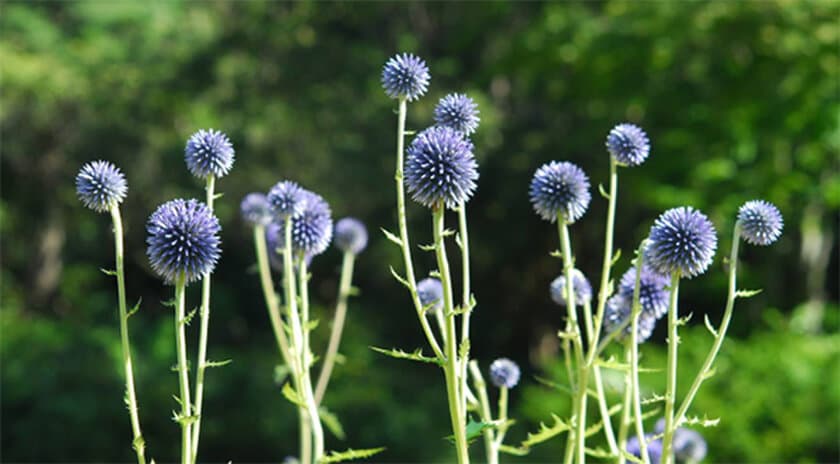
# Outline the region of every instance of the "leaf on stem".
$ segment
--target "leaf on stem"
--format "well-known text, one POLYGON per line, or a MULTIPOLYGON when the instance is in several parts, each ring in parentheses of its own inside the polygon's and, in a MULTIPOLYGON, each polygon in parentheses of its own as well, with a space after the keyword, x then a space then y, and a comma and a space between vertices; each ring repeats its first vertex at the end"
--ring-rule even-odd
POLYGON ((603 186, 603 184, 599 183, 598 185, 598 189, 601 196, 606 199, 608 200, 610 199, 610 195, 606 192, 603 186))
POLYGON ((382 354, 398 359, 404 359, 427 363, 436 364, 440 366, 444 366, 444 362, 441 359, 433 357, 424 356, 421 349, 419 348, 410 353, 404 351, 399 349, 386 349, 370 346, 371 349, 382 354))
POLYGON ((558 259, 562 259, 562 255, 563 256, 561 251, 556 249, 556 250, 551 251, 549 254, 550 256, 558 259))
POLYGON ((393 277, 404 286, 410 290, 411 290, 411 286, 407 280, 398 274, 398 272, 391 266, 389 266, 390 271, 393 277))
POLYGON ((318 327, 319 323, 319 319, 313 319, 309 321, 308 321, 305 328, 307 331, 311 331, 318 327))
POLYGON ((285 398, 294 404, 301 407, 306 407, 306 405, 299 395, 291 385, 287 381, 284 385, 282 389, 282 393, 285 398))
POLYGON ((433 252, 437 249, 437 248, 435 244, 419 244, 417 245, 422 251, 433 252))
POLYGON ((225 359, 227 360, 217 361, 213 361, 209 360, 204 363, 204 367, 207 368, 213 368, 222 367, 232 363, 232 359, 225 359))
POLYGON ((704 322, 707 329, 712 334, 714 338, 718 338, 718 333, 711 323, 708 317, 707 313, 704 317, 704 322))
POLYGON ((622 250, 619 248, 614 251, 613 257, 611 262, 610 265, 612 268, 618 262, 622 255, 622 250))
POLYGON ((386 229, 384 228, 380 228, 380 229, 384 234, 388 240, 394 243, 398 246, 402 247, 403 245, 402 240, 397 236, 390 232, 386 229))
POLYGON ((470 349, 470 342, 468 338, 463 340, 462 341, 459 347, 459 355, 461 359, 467 359, 469 355, 470 349))
POLYGON ((652 397, 643 399, 639 403, 643 405, 651 404, 659 402, 664 402, 666 398, 665 397, 665 396, 654 393, 652 397))
POLYGON ((456 234, 455 237, 455 241, 458 247, 462 250, 463 250, 463 244, 461 239, 460 234, 456 234))
POLYGON ((530 449, 514 447, 507 445, 500 445, 499 451, 508 454, 518 456, 525 456, 529 453, 530 449))
POLYGON ((279 385, 284 383, 285 379, 290 375, 291 371, 288 365, 283 364, 275 365, 274 372, 274 380, 275 384, 279 385))
POLYGON ((689 425, 698 425, 704 427, 713 427, 718 425, 720 421, 720 418, 710 419, 704 415, 703 420, 695 416, 683 420, 682 424, 689 425))
POLYGON ((173 298, 174 299, 166 300, 162 301, 161 304, 166 307, 170 307, 174 308, 176 305, 177 301, 173 298))
POLYGON ((693 315, 693 312, 690 312, 690 313, 683 317, 678 318, 677 322, 677 326, 684 326, 688 324, 688 323, 691 319, 693 315))
POLYGON ((572 429, 571 424, 563 421, 560 417, 555 414, 551 414, 554 422, 550 427, 541 421, 540 426, 540 430, 535 433, 528 433, 527 438, 519 446, 526 449, 532 446, 546 441, 562 433, 572 429))
POLYGON ((661 412, 661 408, 655 408, 643 414, 642 415, 642 420, 645 420, 651 417, 659 415, 661 412))
POLYGON ((585 454, 596 458, 609 459, 614 458, 617 456, 604 449, 599 447, 600 448, 585 448, 585 454))
POLYGON ((621 454, 625 457, 625 459, 631 462, 639 464, 644 464, 644 461, 637 457, 632 454, 629 453, 625 450, 621 450, 621 454))
POLYGON ((735 297, 738 298, 749 298, 754 296, 757 295, 763 291, 762 289, 752 290, 742 289, 740 289, 735 292, 735 297))
POLYGON ((215 193, 213 196, 213 200, 216 200, 221 198, 225 195, 224 194, 223 192, 218 192, 220 193, 215 193))
POLYGON ((443 238, 455 235, 456 233, 456 231, 452 229, 448 229, 448 228, 442 232, 441 237, 443 238))
POLYGON ((137 312, 139 311, 140 306, 142 302, 142 298, 143 297, 139 298, 136 304, 127 312, 127 316, 125 317, 129 318, 137 312))
POLYGON ((339 439, 343 441, 346 437, 343 427, 336 415, 323 406, 319 406, 318 413, 323 423, 330 432, 339 439))
POLYGON ((332 451, 319 462, 319 464, 327 464, 336 463, 349 460, 361 459, 373 456, 385 450, 385 447, 378 447, 380 448, 361 449, 357 450, 351 449, 341 452, 332 451))
POLYGON ((103 268, 100 268, 100 271, 106 275, 111 276, 117 276, 117 272, 115 270, 111 270, 103 268))

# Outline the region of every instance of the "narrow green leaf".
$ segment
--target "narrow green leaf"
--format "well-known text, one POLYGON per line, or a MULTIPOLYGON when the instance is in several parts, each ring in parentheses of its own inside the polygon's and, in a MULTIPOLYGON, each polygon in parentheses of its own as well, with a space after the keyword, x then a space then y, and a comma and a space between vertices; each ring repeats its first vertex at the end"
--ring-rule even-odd
POLYGON ((644 461, 643 461, 639 458, 631 454, 624 450, 621 450, 621 453, 628 461, 639 464, 644 464, 644 461))
POLYGON ((115 270, 111 270, 103 268, 100 268, 100 271, 106 275, 115 277, 116 275, 117 277, 117 273, 115 270))
POLYGON ((455 235, 456 233, 456 231, 452 229, 448 229, 448 228, 442 232, 442 236, 443 238, 455 235))
POLYGON ((549 426, 541 422, 539 431, 535 433, 528 433, 527 437, 520 445, 521 448, 529 448, 534 445, 544 442, 564 432, 571 430, 571 425, 563 420, 555 414, 551 414, 554 422, 551 426, 549 426))
POLYGON ((320 406, 318 412, 322 422, 331 433, 339 439, 343 441, 346 437, 343 427, 336 415, 323 406, 320 406))
POLYGON ((129 318, 137 312, 139 311, 140 306, 142 302, 142 298, 143 297, 139 298, 136 304, 127 312, 127 316, 125 317, 129 318))
POLYGON ((394 243, 398 246, 402 247, 403 244, 401 239, 397 236, 390 232, 386 229, 384 228, 380 228, 380 229, 384 234, 388 240, 394 243))
POLYGON ((174 308, 176 305, 177 301, 173 298, 174 299, 166 300, 162 301, 161 304, 166 307, 169 307, 174 308))
POLYGON ((456 244, 459 248, 459 249, 463 250, 463 244, 459 233, 455 235, 455 240, 456 244))
POLYGON ((213 368, 225 366, 231 363, 232 363, 232 359, 225 359, 227 360, 219 361, 213 361, 209 360, 204 363, 206 369, 207 368, 213 368))
POLYGON ((371 349, 382 354, 398 359, 404 359, 427 363, 436 364, 440 366, 444 365, 443 361, 437 358, 433 357, 424 356, 421 349, 419 348, 410 353, 404 351, 399 349, 386 349, 370 346, 371 349))
POLYGON ((350 460, 361 459, 373 456, 385 450, 385 447, 381 447, 377 448, 363 449, 358 450, 350 449, 341 452, 331 451, 328 455, 321 459, 320 464, 326 464, 337 463, 350 460))
POLYGON ((643 405, 651 404, 659 402, 664 402, 666 398, 665 397, 665 396, 654 393, 652 397, 643 399, 639 403, 643 405))
POLYGON ((718 333, 711 323, 708 317, 707 313, 704 317, 704 322, 707 329, 713 336, 713 337, 717 338, 718 337, 718 333))
POLYGON ((530 449, 514 447, 507 445, 500 445, 499 451, 510 455, 521 456, 525 456, 529 453, 530 449))
POLYGON ((218 193, 214 194, 213 199, 216 200, 222 198, 224 195, 223 191, 218 193))
POLYGON ((188 326, 193 318, 197 312, 198 308, 194 308, 179 322, 183 325, 184 325, 188 326))
POLYGON ((410 290, 411 290, 411 286, 407 280, 398 274, 398 272, 391 266, 389 266, 390 271, 394 278, 404 286, 410 290))
POLYGON ((594 449, 592 448, 585 448, 585 454, 596 458, 607 459, 615 458, 616 456, 604 449, 599 447, 594 449))
POLYGON ((710 419, 705 416, 701 419, 695 416, 694 417, 686 418, 683 422, 683 424, 688 425, 698 425, 704 427, 713 427, 719 425, 720 418, 710 419))
POLYGON ((554 250, 549 253, 550 256, 555 258, 562 259, 562 252, 559 250, 554 250))
POLYGON ((319 323, 319 319, 314 319, 309 321, 306 325, 306 329, 307 331, 311 331, 318 327, 319 323))
POLYGON ((738 298, 749 298, 759 294, 763 291, 762 289, 752 290, 740 289, 735 292, 735 297, 738 298))
POLYGON ((283 396, 292 403, 301 407, 306 407, 306 405, 291 385, 288 382, 283 385, 282 392, 283 396))
POLYGON ((603 186, 603 184, 599 183, 598 185, 598 189, 601 196, 606 199, 608 200, 610 199, 610 195, 606 192, 603 186))
POLYGON ((612 261, 610 266, 612 267, 613 266, 618 262, 622 255, 622 251, 620 248, 615 250, 613 256, 612 261))
POLYGON ((435 251, 437 247, 433 244, 418 244, 419 248, 424 251, 431 252, 435 251))
POLYGON ((649 418, 655 416, 659 415, 661 411, 661 408, 655 408, 643 414, 642 415, 642 419, 644 420, 649 418))

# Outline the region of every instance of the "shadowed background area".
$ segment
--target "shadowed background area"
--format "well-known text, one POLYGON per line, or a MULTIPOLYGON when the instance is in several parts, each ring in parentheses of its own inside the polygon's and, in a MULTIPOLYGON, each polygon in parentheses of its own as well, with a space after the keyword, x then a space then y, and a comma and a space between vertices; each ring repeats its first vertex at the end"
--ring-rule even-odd
MULTIPOLYGON (((260 291, 250 233, 237 214, 241 197, 290 178, 325 196, 337 218, 352 214, 368 224, 372 244, 358 259, 355 283, 362 293, 351 301, 342 355, 324 402, 344 424, 344 441, 328 433, 327 449, 388 447, 377 460, 392 462, 452 462, 443 376, 435 367, 390 359, 369 350, 369 345, 413 350, 425 344, 407 295, 387 269, 402 268, 399 252, 377 229, 396 229, 393 187, 396 104, 384 95, 379 81, 382 64, 397 51, 411 51, 427 59, 432 76, 429 94, 409 107, 408 127, 417 130, 430 125, 435 102, 450 91, 466 92, 479 103, 482 121, 474 139, 481 177, 469 210, 474 291, 479 304, 474 315, 472 353, 485 369, 495 357, 508 356, 523 366, 523 381, 511 394, 513 425, 507 439, 514 445, 554 414, 569 415, 567 394, 539 383, 535 377, 564 382, 556 335, 564 313, 549 300, 548 286, 562 266, 548 254, 558 247, 555 228, 539 219, 528 204, 527 185, 536 167, 552 159, 578 163, 593 181, 593 202, 586 216, 570 229, 578 265, 595 283, 599 278, 606 201, 596 193, 610 169, 604 141, 611 126, 626 120, 641 125, 652 138, 652 155, 642 167, 620 170, 616 247, 624 251, 614 270, 619 275, 629 266, 631 253, 661 210, 690 204, 706 212, 718 228, 720 247, 710 272, 681 285, 681 313, 694 315, 682 337, 680 375, 683 390, 712 343, 702 318, 719 321, 726 295, 724 262, 738 205, 759 197, 777 204, 786 219, 783 238, 769 249, 743 245, 739 287, 765 289, 760 295, 739 303, 715 373, 697 398, 691 414, 721 419, 719 426, 702 431, 709 443, 709 462, 837 462, 840 400, 837 222, 840 203, 838 53, 840 2, 584 3, 435 3, 116 2, 4 3, 0 14, 2 302, 1 324, 2 458, 6 461, 132 461, 129 420, 124 407, 115 284, 98 269, 114 267, 109 217, 84 209, 75 196, 73 179, 83 162, 110 159, 126 173, 130 189, 124 205, 129 305, 142 298, 141 309, 130 321, 141 418, 150 456, 161 462, 176 459, 179 427, 171 420, 177 384, 171 310, 161 304, 173 291, 153 276, 145 254, 145 221, 156 205, 176 197, 204 197, 203 186, 185 169, 182 150, 191 132, 212 126, 229 134, 237 153, 233 172, 216 182, 224 252, 214 275, 209 358, 233 363, 207 373, 201 461, 275 462, 296 452, 296 412, 281 394, 274 374, 279 358, 260 291)), ((338 283, 340 252, 333 250, 314 260, 312 294, 321 324, 312 337, 316 354, 323 353, 338 283)), ((557 462, 566 437, 559 437, 510 462, 557 462)), ((429 243, 432 225, 427 210, 411 203, 409 218, 415 243, 429 243)), ((641 350, 645 366, 665 366, 663 323, 641 350)), ((664 372, 642 376, 646 397, 664 390, 664 372)), ((434 256, 417 250, 418 276, 433 268, 434 256)), ((620 372, 606 379, 613 402, 619 398, 620 372)), ((199 305, 199 285, 188 288, 188 305, 199 305)), ((190 354, 194 358, 198 324, 192 324, 190 354)), ((473 457, 483 461, 482 447, 473 445, 473 457)))

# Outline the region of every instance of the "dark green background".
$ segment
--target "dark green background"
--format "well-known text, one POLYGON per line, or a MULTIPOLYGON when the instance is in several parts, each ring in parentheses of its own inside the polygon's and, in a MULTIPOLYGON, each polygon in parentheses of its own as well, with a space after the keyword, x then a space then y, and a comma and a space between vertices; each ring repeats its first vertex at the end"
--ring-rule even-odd
MULTIPOLYGON (((272 374, 278 359, 255 273, 250 233, 237 216, 239 200, 249 191, 265 191, 278 179, 294 179, 330 200, 335 214, 361 217, 371 229, 371 246, 359 258, 355 282, 363 293, 352 300, 343 351, 347 363, 338 366, 325 402, 345 424, 346 441, 328 436, 328 448, 388 446, 380 462, 452 462, 442 374, 436 368, 383 357, 366 348, 370 345, 411 349, 424 344, 406 294, 388 273, 389 264, 401 269, 398 251, 377 232, 379 227, 395 228, 393 193, 395 103, 384 96, 378 80, 383 62, 397 51, 413 51, 426 59, 433 75, 428 95, 409 108, 409 128, 428 126, 436 100, 451 91, 465 91, 480 104, 482 124, 474 138, 481 174, 478 191, 469 205, 474 288, 479 304, 473 319, 473 353, 485 368, 496 356, 510 356, 523 366, 523 382, 512 394, 513 444, 553 413, 568 414, 569 398, 535 382, 534 376, 562 379, 555 334, 563 315, 549 300, 546 289, 561 265, 547 254, 558 246, 554 228, 531 212, 526 189, 533 171, 546 160, 570 160, 582 166, 593 180, 593 202, 586 216, 571 229, 578 266, 598 281, 606 204, 595 189, 609 171, 604 139, 612 125, 628 120, 642 125, 652 138, 652 156, 642 167, 621 170, 616 246, 624 251, 615 273, 624 272, 632 250, 662 210, 685 204, 703 209, 719 228, 720 248, 710 272, 681 286, 681 312, 695 314, 681 344, 681 386, 685 387, 712 341, 701 319, 719 320, 725 298, 725 256, 738 205, 762 197, 777 204, 785 216, 784 236, 770 248, 743 246, 740 287, 765 289, 758 297, 740 301, 714 377, 698 396, 692 413, 723 418, 716 428, 706 429, 710 462, 831 462, 840 460, 840 339, 838 335, 837 217, 840 204, 838 105, 840 6, 837 2, 449 3, 96 2, 0 4, 0 128, 2 132, 2 318, 2 409, 2 459, 6 461, 131 461, 130 428, 123 404, 114 282, 98 270, 114 266, 109 218, 84 209, 75 198, 73 178, 84 161, 110 159, 126 172, 130 188, 125 204, 128 295, 144 302, 131 322, 141 416, 150 454, 160 462, 176 459, 179 433, 171 418, 177 387, 171 312, 161 304, 172 292, 152 275, 145 256, 144 222, 156 205, 175 197, 203 197, 202 185, 183 166, 183 145, 197 128, 216 127, 228 133, 238 154, 233 171, 217 183, 225 252, 214 275, 210 358, 233 358, 233 365, 208 372, 201 455, 206 461, 276 461, 296 452, 296 412, 281 396, 272 374)), ((339 252, 332 250, 315 260, 312 296, 323 322, 314 335, 315 352, 322 352, 338 279, 339 252)), ((514 462, 555 462, 565 440, 559 437, 514 462)), ((430 240, 428 212, 411 203, 410 222, 417 244, 430 240)), ((664 365, 662 326, 642 351, 646 365, 664 365)), ((646 393, 664 390, 662 373, 642 377, 646 393)), ((434 260, 418 251, 418 273, 426 274, 434 260)), ((191 305, 198 305, 197 285, 187 293, 191 305)))

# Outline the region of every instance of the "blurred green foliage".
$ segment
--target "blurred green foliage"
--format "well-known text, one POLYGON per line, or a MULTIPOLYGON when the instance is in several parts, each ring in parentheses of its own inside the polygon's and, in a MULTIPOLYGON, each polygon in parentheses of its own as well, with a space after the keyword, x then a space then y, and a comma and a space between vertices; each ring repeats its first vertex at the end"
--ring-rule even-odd
MULTIPOLYGON (((163 462, 176 456, 176 425, 169 420, 176 384, 170 314, 161 304, 171 292, 151 275, 144 253, 144 220, 157 204, 177 196, 202 196, 201 184, 184 170, 182 152, 187 136, 200 127, 217 127, 229 134, 238 152, 235 168, 216 185, 224 194, 217 209, 224 228, 224 256, 215 275, 210 357, 235 361, 208 374, 201 454, 205 460, 264 461, 295 453, 295 413, 280 395, 273 369, 278 362, 254 270, 250 233, 237 218, 238 200, 249 191, 264 191, 282 177, 297 180, 328 198, 337 216, 354 215, 366 221, 375 239, 358 262, 356 282, 363 294, 352 301, 341 364, 325 402, 345 423, 346 443, 330 437, 328 448, 388 446, 382 460, 426 462, 451 458, 443 437, 449 433, 441 374, 432 367, 387 359, 367 349, 369 345, 413 349, 423 341, 403 291, 388 275, 387 265, 399 261, 397 250, 375 233, 380 226, 393 228, 394 106, 379 89, 380 66, 396 51, 414 51, 428 60, 433 75, 429 96, 410 106, 409 125, 417 130, 429 124, 435 101, 449 91, 466 91, 480 103, 482 124, 475 138, 482 173, 478 192, 469 209, 477 312, 473 320, 473 354, 485 365, 502 354, 522 362, 527 386, 513 393, 514 439, 568 406, 564 396, 529 380, 558 371, 555 333, 562 319, 547 297, 547 286, 560 267, 547 253, 557 247, 555 233, 529 210, 526 186, 535 167, 554 158, 580 163, 596 184, 607 179, 604 139, 611 126, 625 119, 642 125, 653 139, 652 157, 642 168, 621 170, 616 247, 632 250, 661 209, 688 203, 707 212, 718 227, 724 251, 738 205, 758 196, 778 204, 786 219, 785 236, 769 250, 744 246, 741 285, 766 288, 757 298, 741 301, 715 377, 702 389, 694 410, 723 419, 719 428, 706 430, 712 461, 838 461, 838 373, 837 301, 837 213, 840 206, 839 2, 575 2, 551 3, 105 2, 6 3, 0 4, 0 155, 2 260, 0 370, 2 456, 8 461, 130 461, 130 431, 123 406, 114 284, 97 270, 113 262, 108 218, 83 209, 74 197, 73 176, 84 161, 111 159, 127 173, 131 192, 124 205, 129 296, 143 299, 141 312, 131 319, 141 415, 150 455, 163 462)), ((684 311, 719 319, 725 294, 724 266, 719 258, 710 273, 681 287, 684 311)), ((593 278, 599 270, 605 202, 596 196, 587 216, 571 230, 578 265, 593 278)), ((337 283, 339 255, 334 252, 315 261, 313 293, 321 319, 328 321, 337 283)), ((687 331, 682 347, 688 369, 702 357, 709 336, 700 325, 687 331)), ((430 223, 422 207, 409 209, 417 243, 428 242, 430 223)), ((554 461, 562 438, 518 461, 554 461)), ((643 349, 645 363, 662 364, 661 333, 643 349)), ((417 262, 420 276, 433 267, 433 257, 420 255, 417 262)), ((645 386, 661 391, 659 376, 653 374, 645 386)), ((324 347, 324 323, 313 342, 324 347)))

